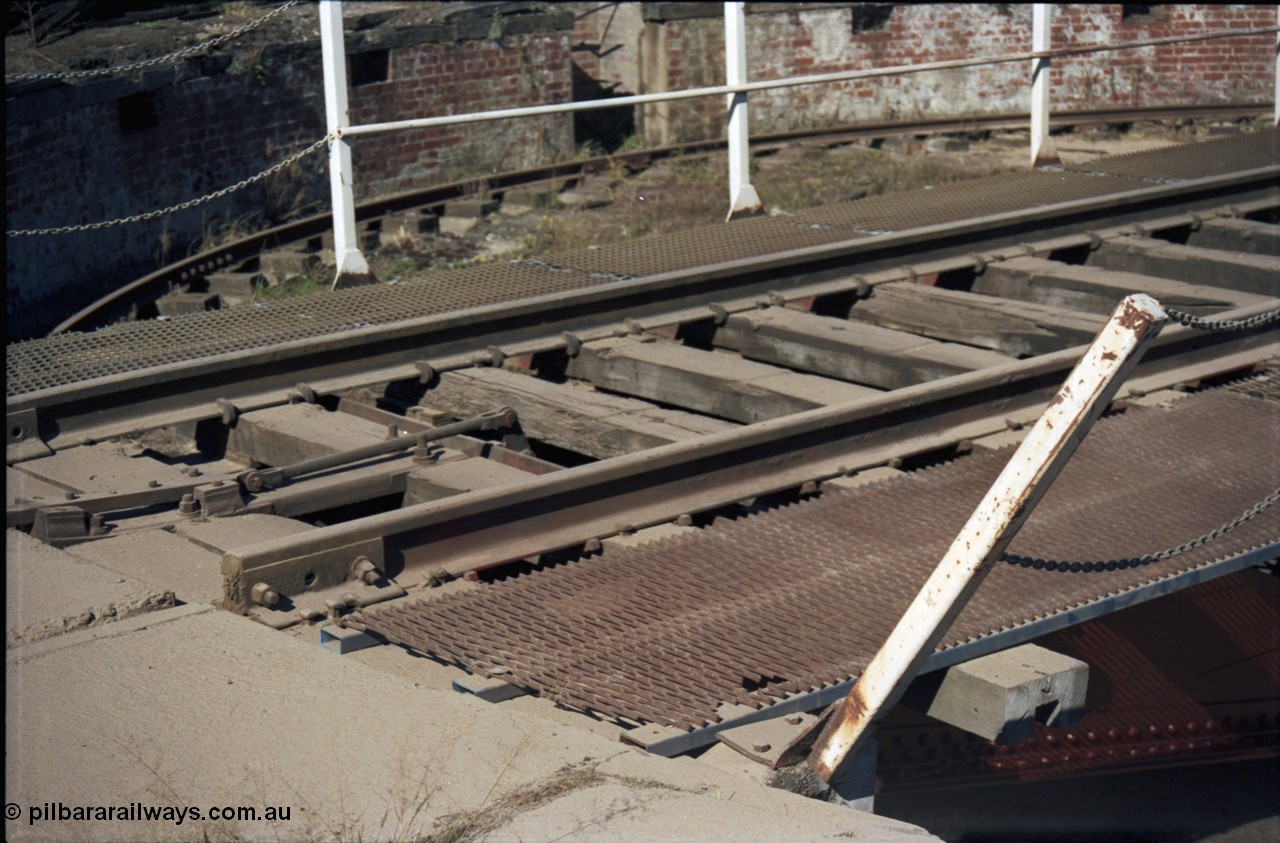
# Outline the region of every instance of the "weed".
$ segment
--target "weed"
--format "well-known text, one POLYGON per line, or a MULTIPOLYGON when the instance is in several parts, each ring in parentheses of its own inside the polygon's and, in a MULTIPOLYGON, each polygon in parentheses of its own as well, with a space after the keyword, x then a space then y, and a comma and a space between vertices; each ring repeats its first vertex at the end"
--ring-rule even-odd
POLYGON ((253 3, 248 0, 235 0, 235 2, 228 2, 223 4, 220 8, 221 13, 228 18, 239 19, 253 19, 259 16, 259 12, 253 3))
POLYGON ((231 221, 219 222, 206 220, 203 224, 201 237, 193 244, 189 251, 190 256, 217 249, 232 241, 240 239, 262 228, 261 211, 252 211, 231 221))
POLYGON ((332 279, 321 275, 327 271, 322 268, 307 274, 287 278, 276 285, 263 288, 255 293, 254 298, 269 301, 275 301, 311 295, 328 290, 332 279))
POLYGON ((504 825, 519 813, 533 810, 550 803, 572 792, 604 783, 608 777, 598 771, 596 764, 577 764, 565 766, 548 778, 512 792, 490 803, 487 799, 482 807, 474 811, 448 814, 438 820, 434 832, 425 838, 425 843, 465 843, 482 839, 504 825))

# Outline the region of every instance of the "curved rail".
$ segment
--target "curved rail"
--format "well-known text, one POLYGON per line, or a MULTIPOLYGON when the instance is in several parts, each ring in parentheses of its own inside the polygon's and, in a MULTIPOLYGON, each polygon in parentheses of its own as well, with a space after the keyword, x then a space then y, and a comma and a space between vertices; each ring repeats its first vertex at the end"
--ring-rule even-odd
MULTIPOLYGON (((258 256, 263 251, 318 237, 331 229, 331 216, 324 212, 239 238, 218 248, 182 260, 148 274, 104 296, 52 328, 50 335, 96 328, 113 320, 139 304, 152 301, 179 284, 188 284, 212 273, 258 256)), ((907 134, 934 134, 984 132, 1024 128, 1030 116, 1018 114, 875 123, 859 126, 804 130, 759 135, 752 139, 752 148, 759 151, 799 140, 824 138, 832 142, 907 134)), ((489 191, 498 192, 520 186, 604 171, 617 162, 636 169, 667 157, 708 154, 726 149, 725 140, 707 140, 627 152, 485 176, 489 191)), ((1267 104, 1258 105, 1162 107, 1065 112, 1053 115, 1051 126, 1060 127, 1157 120, 1196 119, 1241 119, 1268 113, 1267 104)), ((475 178, 368 200, 356 206, 357 221, 366 222, 391 214, 418 208, 431 208, 462 197, 475 188, 475 178)))

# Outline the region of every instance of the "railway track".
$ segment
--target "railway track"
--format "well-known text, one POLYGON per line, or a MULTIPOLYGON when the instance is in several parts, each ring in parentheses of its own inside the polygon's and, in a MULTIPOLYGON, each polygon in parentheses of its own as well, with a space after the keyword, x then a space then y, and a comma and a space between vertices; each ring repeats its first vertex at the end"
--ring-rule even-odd
MULTIPOLYGON (((318 250, 324 236, 331 232, 332 220, 328 214, 318 214, 243 237, 168 265, 110 293, 59 323, 51 334, 95 329, 136 313, 150 319, 156 315, 155 300, 172 292, 208 293, 219 285, 214 279, 218 273, 254 273, 259 267, 262 253, 274 250, 318 250)), ((900 135, 922 136, 949 133, 977 133, 1024 129, 1030 115, 1016 114, 869 124, 855 127, 806 130, 760 135, 752 139, 752 154, 764 155, 797 141, 834 145, 900 135)), ((725 141, 715 140, 672 145, 574 161, 491 176, 483 180, 487 193, 498 198, 513 190, 551 184, 562 186, 619 165, 634 173, 673 156, 685 159, 725 150, 725 141)), ((1265 107, 1251 105, 1215 105, 1060 112, 1052 116, 1052 129, 1147 121, 1212 120, 1248 119, 1265 115, 1265 107)), ((474 195, 476 180, 465 180, 362 202, 356 209, 357 221, 366 235, 424 213, 440 215, 446 203, 474 195)))
POLYGON ((1013 564, 999 570, 927 666, 934 670, 1271 559, 1280 544, 1280 507, 1264 508, 1217 540, 1158 561, 1124 561, 1214 530, 1273 493, 1280 447, 1277 133, 1263 132, 1199 145, 939 188, 547 259, 453 271, 438 279, 59 336, 8 347, 8 526, 174 592, 182 602, 213 602, 277 628, 320 623, 340 640, 362 630, 628 727, 630 739, 664 755, 704 746, 730 727, 818 708, 843 695, 930 568, 1027 424, 1037 418, 1117 301, 1133 291, 1230 330, 1165 327, 1098 429, 1013 548, 1020 555, 1068 560, 1063 572, 1013 564))

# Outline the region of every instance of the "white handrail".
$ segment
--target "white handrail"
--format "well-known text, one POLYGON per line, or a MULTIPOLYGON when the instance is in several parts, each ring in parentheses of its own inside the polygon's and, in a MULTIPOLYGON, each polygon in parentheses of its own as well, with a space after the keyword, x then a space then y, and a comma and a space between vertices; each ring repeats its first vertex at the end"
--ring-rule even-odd
POLYGON ((1066 48, 1042 51, 1029 51, 976 59, 960 59, 865 70, 848 71, 729 85, 725 85, 584 101, 524 107, 349 126, 341 130, 341 136, 365 135, 405 129, 424 128, 534 116, 575 112, 712 96, 719 96, 749 92, 853 80, 906 75, 923 72, 998 64, 1139 48, 1154 45, 1257 35, 1280 31, 1279 26, 1248 30, 1227 30, 1195 36, 1182 36, 1133 42, 1117 45, 1066 48))
MULTIPOLYGON (((348 221, 346 211, 353 181, 349 149, 344 138, 402 130, 418 129, 586 111, 714 96, 729 96, 730 218, 737 211, 758 208, 760 203, 748 177, 746 146, 748 139, 745 96, 750 92, 1017 62, 1034 61, 1032 116, 1032 164, 1046 155, 1048 130, 1048 70, 1050 58, 1127 50, 1151 46, 1280 33, 1280 26, 1220 31, 1196 35, 1156 38, 1119 44, 1048 49, 1048 4, 1036 4, 1032 51, 980 58, 960 59, 751 82, 746 81, 745 30, 742 3, 725 3, 726 41, 726 79, 729 84, 682 90, 567 103, 549 104, 347 126, 345 72, 341 84, 342 120, 329 119, 332 135, 331 182, 334 199, 335 242, 339 250, 339 279, 368 273, 367 265, 355 244, 354 219, 348 221), (356 271, 343 272, 344 255, 350 256, 354 249, 354 258, 346 258, 356 271), (347 232, 339 239, 341 228, 347 232)), ((336 18, 337 27, 321 25, 321 33, 326 59, 326 80, 331 79, 330 56, 343 56, 341 17, 341 0, 321 0, 321 18, 336 18)), ((338 92, 331 90, 336 83, 326 85, 327 111, 332 113, 338 92)), ((1280 71, 1278 67, 1276 119, 1280 124, 1280 71)))

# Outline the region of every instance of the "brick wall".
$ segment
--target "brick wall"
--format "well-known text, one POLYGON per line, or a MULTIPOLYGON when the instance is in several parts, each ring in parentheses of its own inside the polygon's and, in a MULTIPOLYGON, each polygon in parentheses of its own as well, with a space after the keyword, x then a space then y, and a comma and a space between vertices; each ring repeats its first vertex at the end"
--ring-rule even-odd
MULTIPOLYGON (((752 81, 1021 52, 1031 50, 1031 6, 1024 4, 796 4, 754 3, 746 5, 749 76, 752 81)), ((1052 71, 1053 108, 1064 109, 1190 104, 1269 102, 1274 95, 1274 36, 1267 34, 1236 39, 1154 47, 1055 60, 1052 71)), ((752 93, 749 106, 753 133, 860 122, 1027 111, 1029 103, 1029 70, 1024 62, 752 93)), ((639 23, 628 29, 615 20, 607 40, 624 46, 592 62, 593 71, 635 93, 723 84, 723 11, 720 3, 644 3, 639 23), (645 71, 633 82, 625 71, 638 58, 645 71)), ((1264 5, 1163 4, 1150 6, 1148 14, 1127 15, 1119 4, 1054 4, 1052 46, 1061 47, 1116 43, 1219 30, 1275 26, 1276 7, 1264 5)), ((646 107, 642 127, 648 141, 658 143, 723 136, 723 103, 717 98, 646 107)), ((606 16, 596 13, 580 20, 574 39, 597 41, 606 16)))
MULTIPOLYGON (((236 183, 325 135, 319 43, 273 47, 183 66, 84 83, 10 89, 6 112, 6 214, 9 229, 56 227, 125 217, 186 201, 236 183)), ((189 253, 207 233, 225 232, 240 220, 279 218, 300 206, 312 213, 328 208, 327 155, 321 150, 274 179, 165 219, 76 234, 7 239, 7 313, 11 335, 41 332, 111 289, 189 253)), ((352 122, 361 123, 571 100, 568 14, 537 31, 505 34, 502 38, 440 39, 381 48, 367 37, 349 37, 352 122), (372 79, 380 78, 377 51, 385 50, 385 80, 356 85, 355 63, 372 59, 372 79)), ((531 166, 574 154, 572 120, 559 115, 540 119, 367 136, 352 139, 357 200, 419 188, 465 176, 531 166)))

